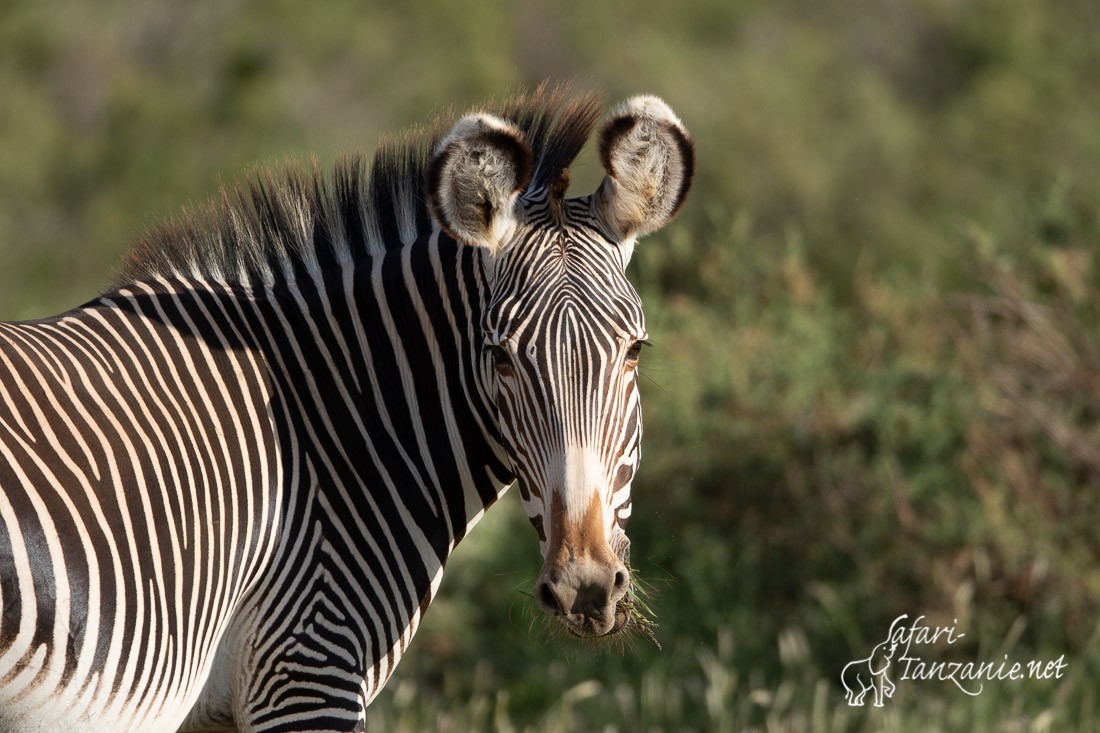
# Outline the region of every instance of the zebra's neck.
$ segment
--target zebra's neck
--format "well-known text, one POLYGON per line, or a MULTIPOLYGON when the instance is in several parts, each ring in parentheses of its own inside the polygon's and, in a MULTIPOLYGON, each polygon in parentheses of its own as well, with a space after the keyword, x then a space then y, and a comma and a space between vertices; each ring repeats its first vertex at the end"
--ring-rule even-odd
POLYGON ((483 354, 482 316, 488 296, 481 251, 459 245, 437 230, 407 246, 259 289, 207 281, 159 279, 153 282, 121 287, 98 302, 113 308, 158 311, 142 301, 169 301, 171 313, 204 312, 179 325, 207 348, 248 350, 264 365, 271 390, 269 413, 280 435, 285 477, 299 477, 290 494, 305 502, 305 478, 313 473, 316 490, 349 514, 371 515, 376 521, 408 524, 417 544, 427 543, 441 563, 514 478, 500 442, 490 368, 483 354))
POLYGON ((479 251, 457 245, 448 237, 434 235, 407 247, 362 261, 351 270, 273 290, 264 321, 284 323, 287 339, 272 338, 270 354, 281 362, 271 367, 279 400, 272 406, 286 443, 296 434, 301 441, 288 458, 307 467, 287 466, 284 474, 308 477, 289 504, 295 517, 321 530, 319 568, 336 559, 329 577, 347 576, 346 563, 359 562, 364 572, 389 584, 383 607, 364 611, 366 617, 390 618, 382 637, 371 642, 373 661, 364 693, 369 699, 382 687, 407 647, 438 587, 447 556, 512 480, 500 442, 488 365, 483 355, 481 318, 487 294, 479 251))
POLYGON ((480 251, 458 245, 438 231, 398 249, 249 294, 244 312, 257 314, 246 328, 267 365, 277 399, 272 402, 273 419, 292 432, 299 454, 292 459, 310 461, 323 491, 347 501, 344 509, 382 515, 387 522, 413 522, 441 562, 513 478, 500 442, 490 372, 483 356, 481 318, 487 296, 480 251))
POLYGON ((404 247, 260 289, 205 281, 165 280, 123 286, 98 300, 100 306, 142 310, 141 302, 169 302, 172 314, 203 309, 206 315, 178 326, 210 347, 253 351, 273 389, 269 413, 279 433, 286 477, 289 507, 308 500, 308 476, 328 501, 338 498, 342 513, 375 515, 382 523, 407 523, 418 544, 427 543, 441 562, 514 478, 500 440, 492 392, 491 371, 483 356, 482 316, 488 296, 481 251, 459 245, 437 230, 404 247))

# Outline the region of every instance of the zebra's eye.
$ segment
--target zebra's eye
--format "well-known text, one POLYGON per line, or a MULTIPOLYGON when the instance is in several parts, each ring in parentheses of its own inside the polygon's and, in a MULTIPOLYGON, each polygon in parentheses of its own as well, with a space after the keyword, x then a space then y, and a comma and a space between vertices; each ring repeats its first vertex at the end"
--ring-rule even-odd
POLYGON ((494 344, 490 349, 494 367, 499 374, 505 376, 509 376, 513 374, 513 365, 506 350, 502 347, 494 344))
POLYGON ((632 366, 638 363, 641 350, 643 346, 648 345, 648 342, 638 340, 628 349, 626 356, 627 364, 632 366))

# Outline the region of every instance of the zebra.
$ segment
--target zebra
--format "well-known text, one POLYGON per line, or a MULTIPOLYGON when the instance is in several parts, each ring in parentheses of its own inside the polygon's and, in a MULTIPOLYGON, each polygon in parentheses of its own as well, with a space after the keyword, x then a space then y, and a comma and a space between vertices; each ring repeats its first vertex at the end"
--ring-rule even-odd
POLYGON ((679 211, 695 169, 693 140, 667 104, 655 96, 636 96, 605 113, 599 96, 546 86, 380 145, 369 165, 361 155, 342 158, 330 173, 289 164, 285 171, 261 171, 211 202, 151 228, 126 254, 110 287, 88 304, 52 318, 0 324, 0 731, 363 731, 366 708, 390 678, 439 586, 448 554, 514 481, 545 560, 533 590, 537 604, 577 637, 609 637, 630 627, 627 522, 642 430, 636 368, 648 338, 639 296, 624 274, 638 239, 662 227, 679 211), (598 126, 598 154, 606 174, 594 193, 568 198, 569 166, 598 126))

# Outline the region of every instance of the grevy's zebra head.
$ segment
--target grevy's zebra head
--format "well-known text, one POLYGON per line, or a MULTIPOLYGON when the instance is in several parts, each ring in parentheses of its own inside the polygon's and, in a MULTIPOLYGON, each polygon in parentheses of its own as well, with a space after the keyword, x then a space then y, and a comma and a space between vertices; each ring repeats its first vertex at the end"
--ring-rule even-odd
POLYGON ((631 511, 630 486, 640 458, 641 416, 636 370, 647 335, 640 299, 624 274, 637 238, 661 228, 677 211, 688 192, 694 163, 692 140, 670 108, 660 99, 643 95, 612 110, 599 135, 599 154, 607 175, 594 194, 566 199, 567 171, 541 171, 521 131, 511 123, 489 114, 474 114, 461 119, 434 149, 427 171, 430 208, 437 223, 463 244, 483 248, 490 298, 483 325, 485 371, 492 376, 502 435, 520 482, 525 510, 539 534, 544 563, 534 591, 539 605, 580 636, 598 636, 622 630, 630 617, 621 601, 629 590, 627 522, 631 511))

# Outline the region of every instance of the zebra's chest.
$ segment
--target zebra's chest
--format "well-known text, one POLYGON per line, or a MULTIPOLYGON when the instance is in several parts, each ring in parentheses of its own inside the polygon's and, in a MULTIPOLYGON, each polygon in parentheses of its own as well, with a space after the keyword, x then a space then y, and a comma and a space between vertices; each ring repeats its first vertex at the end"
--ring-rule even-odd
POLYGON ((236 731, 233 721, 232 696, 232 675, 240 669, 231 662, 231 640, 225 637, 218 646, 209 674, 193 706, 179 730, 183 733, 189 731, 236 731))

